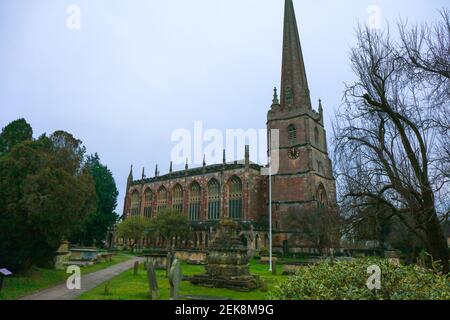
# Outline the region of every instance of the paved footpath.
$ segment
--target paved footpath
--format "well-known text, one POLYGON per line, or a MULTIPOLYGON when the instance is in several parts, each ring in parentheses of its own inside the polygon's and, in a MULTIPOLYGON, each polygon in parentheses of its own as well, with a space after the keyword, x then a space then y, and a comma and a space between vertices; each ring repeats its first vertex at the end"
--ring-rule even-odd
POLYGON ((101 270, 85 275, 81 274, 81 290, 69 290, 67 287, 65 282, 61 284, 35 293, 22 298, 19 300, 72 300, 84 293, 98 286, 123 272, 133 267, 135 261, 143 262, 142 258, 133 257, 132 259, 126 261, 101 270))

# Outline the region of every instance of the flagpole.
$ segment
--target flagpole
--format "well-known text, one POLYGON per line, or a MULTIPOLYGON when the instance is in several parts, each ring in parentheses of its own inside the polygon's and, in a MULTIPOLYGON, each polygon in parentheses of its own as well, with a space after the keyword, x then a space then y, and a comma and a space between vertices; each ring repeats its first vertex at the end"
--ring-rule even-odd
POLYGON ((272 248, 272 182, 271 163, 272 159, 271 148, 271 133, 269 130, 269 271, 272 272, 272 253, 273 255, 272 248))

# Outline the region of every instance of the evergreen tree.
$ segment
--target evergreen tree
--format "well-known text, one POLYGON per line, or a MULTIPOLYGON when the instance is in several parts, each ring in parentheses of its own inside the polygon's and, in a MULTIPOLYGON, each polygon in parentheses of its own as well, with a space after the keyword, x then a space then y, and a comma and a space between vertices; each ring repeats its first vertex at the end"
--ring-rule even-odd
POLYGON ((86 245, 101 244, 105 238, 108 228, 112 226, 117 222, 118 216, 114 211, 117 205, 117 200, 118 192, 112 173, 105 165, 101 164, 100 159, 97 153, 87 157, 86 166, 88 169, 94 180, 97 200, 97 210, 88 217, 82 226, 80 231, 72 238, 72 242, 77 242, 86 245))
POLYGON ((33 133, 31 126, 23 119, 19 119, 12 122, 2 129, 0 136, 0 155, 5 154, 11 150, 14 146, 24 141, 31 140, 33 133))

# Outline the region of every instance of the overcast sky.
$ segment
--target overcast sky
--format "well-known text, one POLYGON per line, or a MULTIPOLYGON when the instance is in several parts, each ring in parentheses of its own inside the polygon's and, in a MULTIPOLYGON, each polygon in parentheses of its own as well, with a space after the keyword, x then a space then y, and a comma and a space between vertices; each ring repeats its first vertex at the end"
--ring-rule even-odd
MULTIPOLYGON (((159 164, 161 174, 167 172, 174 143, 171 139, 172 131, 181 128, 193 130, 194 121, 201 120, 205 129, 264 129, 274 86, 280 86, 282 34, 284 0, 34 0, 0 0, 0 127, 22 116, 33 126, 35 136, 63 129, 83 141, 89 153, 98 152, 102 161, 112 170, 120 193, 118 211, 122 211, 123 195, 130 164, 134 165, 136 179, 145 165, 147 176, 153 176, 155 164, 159 164), (74 29, 74 11, 67 11, 71 4, 80 9, 80 29, 74 29)), ((407 18, 412 22, 431 21, 437 18, 437 9, 448 6, 446 0, 403 0, 389 1, 341 0, 294 0, 312 99, 315 105, 320 97, 323 101, 327 127, 330 137, 333 112, 341 103, 344 83, 352 80, 348 59, 349 49, 354 42, 354 29, 358 21, 364 23, 377 13, 368 8, 379 8, 381 19, 393 21, 400 17, 407 18)))

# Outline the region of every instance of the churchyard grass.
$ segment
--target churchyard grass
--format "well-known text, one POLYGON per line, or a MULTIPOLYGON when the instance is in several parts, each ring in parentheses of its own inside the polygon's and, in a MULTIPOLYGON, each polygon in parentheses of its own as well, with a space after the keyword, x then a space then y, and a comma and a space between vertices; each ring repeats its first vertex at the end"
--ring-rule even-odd
MULTIPOLYGON (((14 300, 27 295, 56 285, 65 281, 69 275, 65 270, 48 269, 38 268, 33 268, 24 275, 5 278, 3 288, 0 294, 0 300, 14 300)), ((123 254, 119 254, 114 256, 113 256, 111 261, 105 261, 94 265, 81 268, 82 275, 98 271, 116 264, 123 262, 133 257, 123 254)))
MULTIPOLYGON (((149 300, 149 287, 146 272, 141 264, 138 275, 133 276, 133 268, 108 281, 108 292, 105 294, 105 283, 81 295, 78 299, 85 300, 149 300)), ((267 289, 270 289, 273 285, 279 281, 285 280, 287 277, 281 275, 282 269, 281 265, 277 265, 277 276, 268 271, 268 266, 260 264, 258 260, 252 260, 250 264, 250 269, 253 274, 258 275, 263 279, 266 284, 266 289, 261 289, 249 292, 243 292, 219 288, 209 288, 193 285, 186 281, 182 281, 180 295, 208 296, 219 297, 227 297, 234 300, 266 300, 267 289)), ((160 300, 169 300, 169 283, 164 270, 157 270, 156 274, 160 293, 160 300)), ((190 275, 204 273, 204 266, 190 265, 182 262, 182 271, 183 275, 190 275)))

